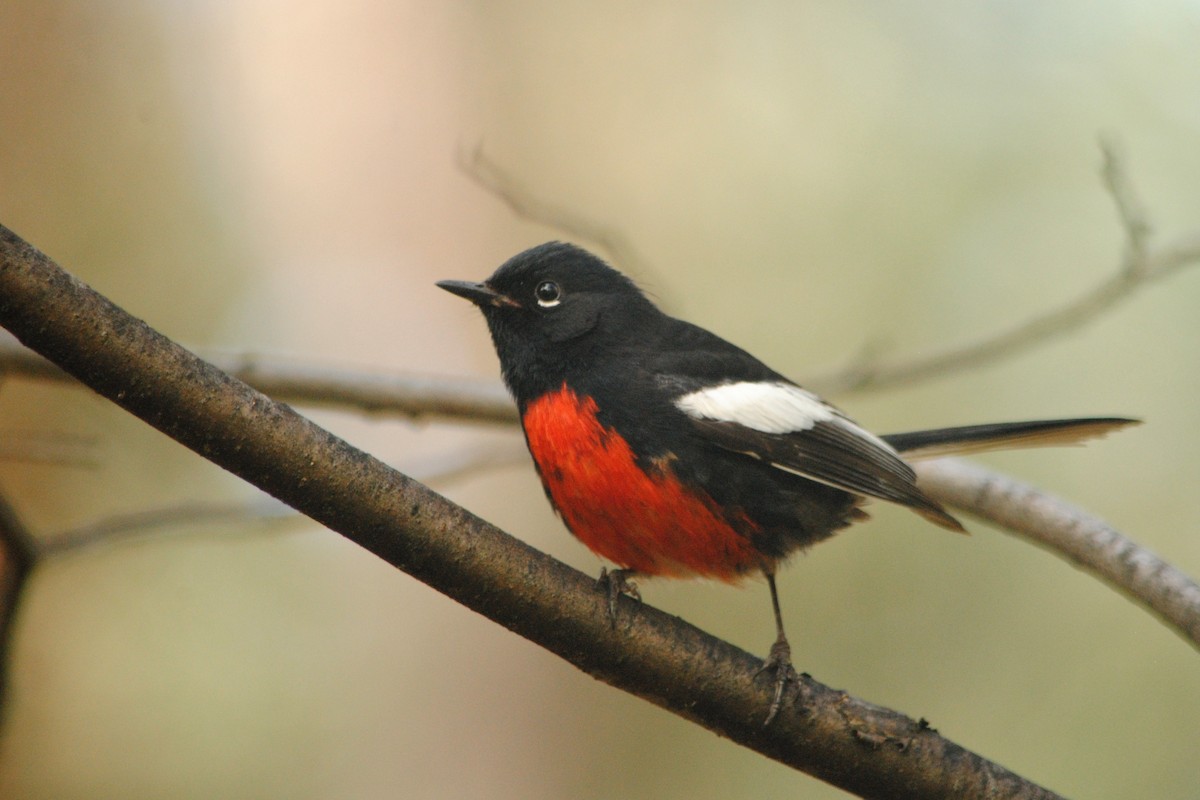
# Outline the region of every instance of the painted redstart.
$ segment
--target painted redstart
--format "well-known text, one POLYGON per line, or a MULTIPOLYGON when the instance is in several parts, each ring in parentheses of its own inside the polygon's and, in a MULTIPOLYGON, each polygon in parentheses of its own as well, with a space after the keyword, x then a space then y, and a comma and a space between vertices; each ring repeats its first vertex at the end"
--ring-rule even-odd
POLYGON ((999 448, 1077 443, 1136 421, 1122 418, 1093 418, 989 424, 880 436, 867 432, 834 407, 709 331, 664 314, 626 277, 584 249, 553 241, 517 254, 483 283, 443 280, 438 286, 477 305, 484 313, 499 359, 504 381, 517 402, 527 444, 549 500, 571 532, 590 549, 619 568, 602 574, 613 615, 619 593, 637 596, 632 575, 712 578, 733 583, 758 573, 767 577, 778 635, 761 670, 775 672, 775 695, 766 722, 774 718, 794 674, 773 575, 788 556, 867 516, 860 507, 870 497, 908 507, 943 528, 962 533, 963 525, 917 487, 915 472, 904 459, 999 448))

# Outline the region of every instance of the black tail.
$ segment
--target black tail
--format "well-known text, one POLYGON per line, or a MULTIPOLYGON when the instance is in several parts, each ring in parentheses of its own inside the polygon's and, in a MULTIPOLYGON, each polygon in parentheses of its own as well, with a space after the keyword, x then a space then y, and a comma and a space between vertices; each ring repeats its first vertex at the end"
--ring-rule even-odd
POLYGON ((1113 417, 1109 418, 1088 418, 985 424, 886 435, 881 437, 908 460, 958 454, 965 454, 1000 449, 1048 446, 1076 445, 1129 425, 1140 424, 1140 420, 1113 417))

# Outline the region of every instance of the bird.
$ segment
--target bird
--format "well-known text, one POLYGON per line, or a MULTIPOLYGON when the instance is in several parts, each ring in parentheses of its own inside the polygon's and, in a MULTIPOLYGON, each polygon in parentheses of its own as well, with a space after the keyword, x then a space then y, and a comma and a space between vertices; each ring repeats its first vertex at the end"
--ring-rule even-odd
POLYGON ((1080 418, 974 425, 878 436, 866 430, 833 405, 774 370, 748 352, 701 327, 663 313, 630 278, 575 244, 551 241, 514 255, 483 282, 445 280, 437 286, 478 306, 486 320, 506 386, 516 402, 527 446, 549 501, 569 531, 590 550, 617 568, 600 572, 613 620, 621 593, 641 599, 634 577, 707 578, 736 585, 748 577, 766 577, 777 635, 758 674, 774 673, 774 688, 765 724, 776 718, 795 675, 774 576, 786 559, 867 516, 863 506, 870 498, 906 507, 943 529, 965 533, 964 525, 919 487, 910 459, 1010 447, 1075 444, 1138 421, 1122 417, 1080 418))

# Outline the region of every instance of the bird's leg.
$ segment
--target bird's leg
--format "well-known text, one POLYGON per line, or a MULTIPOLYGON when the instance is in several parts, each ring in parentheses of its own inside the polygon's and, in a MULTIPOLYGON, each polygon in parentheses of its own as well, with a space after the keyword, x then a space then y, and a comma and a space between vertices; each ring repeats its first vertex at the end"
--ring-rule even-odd
POLYGON ((615 569, 611 571, 603 567, 598 581, 602 588, 606 590, 608 598, 608 612, 611 623, 615 626, 616 618, 616 605, 618 596, 623 594, 641 603, 642 599, 635 582, 629 579, 637 572, 631 569, 615 569))
POLYGON ((775 676, 775 692, 764 726, 769 726, 782 706, 786 689, 798 679, 791 661, 791 650, 785 634, 777 589, 773 572, 765 572, 770 589, 777 631, 777 638, 771 647, 767 658, 755 676, 767 672, 773 672, 775 676))

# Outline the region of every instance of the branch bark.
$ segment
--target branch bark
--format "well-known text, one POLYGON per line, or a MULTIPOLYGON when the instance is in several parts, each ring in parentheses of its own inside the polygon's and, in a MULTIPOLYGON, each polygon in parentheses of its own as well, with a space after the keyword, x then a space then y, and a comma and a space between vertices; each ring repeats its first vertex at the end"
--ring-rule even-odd
POLYGON ((860 796, 904 798, 1052 798, 1058 796, 941 737, 925 723, 854 698, 802 676, 799 702, 784 710, 769 729, 761 726, 771 699, 769 681, 755 681, 760 660, 656 609, 629 601, 620 603, 618 625, 609 624, 597 582, 520 542, 186 351, 85 286, 6 228, 0 227, 0 324, 88 386, 181 443, 452 598, 555 653, 590 674, 760 752, 860 796))

